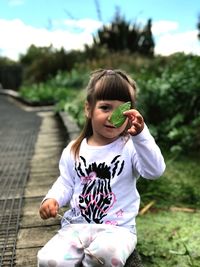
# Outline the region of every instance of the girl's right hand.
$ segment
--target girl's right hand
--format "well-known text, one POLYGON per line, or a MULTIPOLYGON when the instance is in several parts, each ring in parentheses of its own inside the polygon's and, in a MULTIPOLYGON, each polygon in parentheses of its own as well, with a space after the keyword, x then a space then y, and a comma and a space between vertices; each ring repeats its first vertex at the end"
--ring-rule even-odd
POLYGON ((123 114, 127 116, 129 120, 131 126, 129 130, 128 128, 128 133, 132 135, 133 136, 135 136, 139 134, 144 128, 144 120, 141 114, 135 109, 131 109, 129 110, 124 112, 123 114))
POLYGON ((41 205, 39 211, 40 215, 42 219, 47 219, 51 217, 55 217, 57 216, 58 208, 59 210, 59 205, 57 201, 55 199, 51 198, 50 199, 46 199, 41 205))

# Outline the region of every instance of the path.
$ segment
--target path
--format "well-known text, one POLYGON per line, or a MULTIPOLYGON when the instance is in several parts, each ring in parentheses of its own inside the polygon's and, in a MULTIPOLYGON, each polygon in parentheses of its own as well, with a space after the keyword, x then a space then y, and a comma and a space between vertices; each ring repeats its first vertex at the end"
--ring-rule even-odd
POLYGON ((41 200, 57 176, 58 172, 58 162, 60 154, 68 139, 64 127, 55 116, 53 111, 44 111, 27 108, 23 110, 23 106, 18 104, 10 98, 0 95, 0 211, 0 266, 19 266, 27 267, 36 266, 36 254, 38 249, 43 246, 58 227, 59 221, 55 220, 42 221, 38 214, 38 208, 41 200))

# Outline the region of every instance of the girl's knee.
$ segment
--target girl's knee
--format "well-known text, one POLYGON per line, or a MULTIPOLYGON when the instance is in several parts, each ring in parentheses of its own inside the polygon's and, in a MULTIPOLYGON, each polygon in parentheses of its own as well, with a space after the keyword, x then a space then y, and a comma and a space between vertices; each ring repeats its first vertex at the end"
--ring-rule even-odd
POLYGON ((48 266, 54 267, 59 266, 57 261, 54 258, 53 260, 53 256, 51 257, 48 256, 47 253, 44 252, 42 248, 41 250, 38 251, 37 258, 37 263, 38 265, 36 266, 41 267, 50 267, 48 266))
POLYGON ((40 267, 44 267, 48 266, 48 264, 44 257, 42 253, 42 250, 39 250, 37 254, 37 266, 40 267))
POLYGON ((106 249, 102 249, 95 253, 91 255, 91 254, 86 253, 85 256, 83 263, 83 266, 93 266, 98 267, 102 266, 107 267, 113 266, 114 267, 119 267, 124 266, 127 258, 128 257, 124 255, 116 249, 110 249, 104 248, 106 249))

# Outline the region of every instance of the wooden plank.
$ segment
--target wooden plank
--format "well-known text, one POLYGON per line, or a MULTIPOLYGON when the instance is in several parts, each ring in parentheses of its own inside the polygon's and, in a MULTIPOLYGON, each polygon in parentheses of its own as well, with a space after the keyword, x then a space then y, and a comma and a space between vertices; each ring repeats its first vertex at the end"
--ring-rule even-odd
POLYGON ((40 186, 36 185, 32 185, 31 187, 26 187, 24 194, 25 197, 27 198, 32 197, 30 198, 37 197, 41 197, 41 199, 44 195, 45 194, 48 192, 49 188, 47 190, 47 185, 45 184, 41 184, 40 186))
POLYGON ((41 199, 37 197, 38 198, 26 198, 24 201, 24 203, 22 211, 22 215, 20 221, 20 228, 25 228, 50 226, 51 225, 57 225, 59 228, 60 224, 60 219, 58 218, 53 218, 46 220, 42 220, 39 214, 39 207, 42 197, 41 199))
POLYGON ((56 233, 59 229, 58 225, 53 225, 55 226, 50 225, 52 226, 46 226, 42 227, 28 228, 20 229, 18 234, 17 245, 17 249, 22 249, 26 248, 39 247, 44 246, 56 233))
MULTIPOLYGON (((42 113, 43 118, 39 135, 35 148, 35 153, 31 161, 31 168, 28 181, 27 182, 24 194, 24 198, 22 210, 20 218, 20 228, 18 234, 16 250, 16 267, 37 267, 37 251, 43 246, 53 237, 60 228, 60 218, 53 218, 46 220, 42 220, 39 215, 39 207, 42 200, 52 184, 57 178, 59 173, 58 164, 63 147, 60 136, 60 132, 56 130, 57 126, 54 117, 53 119, 50 114, 42 113)), ((61 214, 63 214, 61 209, 61 214)))
POLYGON ((40 248, 41 247, 35 247, 37 248, 32 248, 18 249, 16 252, 16 266, 19 267, 36 267, 37 265, 37 253, 40 248))

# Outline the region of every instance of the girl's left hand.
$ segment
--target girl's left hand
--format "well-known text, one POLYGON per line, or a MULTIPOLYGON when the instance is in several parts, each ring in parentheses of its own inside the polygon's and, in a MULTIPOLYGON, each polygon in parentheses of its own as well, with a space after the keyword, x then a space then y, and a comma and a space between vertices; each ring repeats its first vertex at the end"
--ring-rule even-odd
POLYGON ((141 114, 135 109, 130 109, 132 110, 125 111, 123 114, 128 117, 131 127, 128 129, 128 133, 132 135, 133 136, 138 135, 144 128, 144 120, 141 114))

